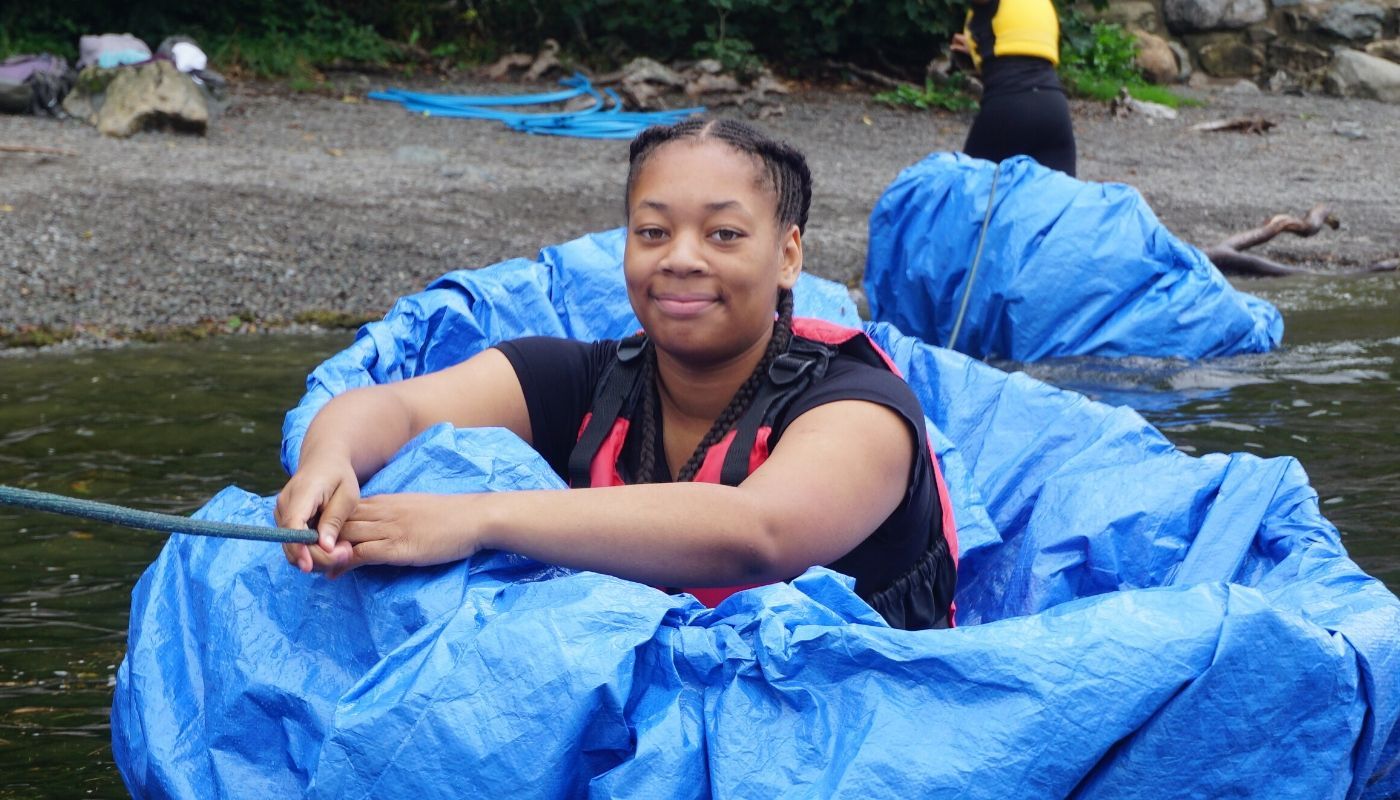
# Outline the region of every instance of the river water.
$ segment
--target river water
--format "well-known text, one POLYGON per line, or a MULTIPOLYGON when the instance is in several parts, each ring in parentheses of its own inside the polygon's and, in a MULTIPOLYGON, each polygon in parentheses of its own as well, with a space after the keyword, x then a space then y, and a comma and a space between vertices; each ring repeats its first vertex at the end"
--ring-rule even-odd
MULTIPOLYGON (((1300 458, 1356 561, 1400 591, 1400 539, 1395 535, 1400 459, 1400 277, 1384 275, 1359 278, 1295 278, 1242 285, 1282 308, 1287 322, 1286 347, 1276 353, 1191 364, 1164 360, 1082 361, 1027 367, 1035 376, 1140 410, 1187 452, 1234 451, 1300 458)), ((306 372, 350 341, 349 334, 226 337, 197 343, 133 346, 107 351, 13 354, 0 358, 0 483, 169 512, 191 513, 227 484, 272 494, 284 480, 277 459, 282 412, 298 401, 306 372)), ((0 797, 122 797, 126 794, 110 758, 108 713, 116 670, 124 651, 130 589, 162 547, 163 536, 0 508, 0 797)))

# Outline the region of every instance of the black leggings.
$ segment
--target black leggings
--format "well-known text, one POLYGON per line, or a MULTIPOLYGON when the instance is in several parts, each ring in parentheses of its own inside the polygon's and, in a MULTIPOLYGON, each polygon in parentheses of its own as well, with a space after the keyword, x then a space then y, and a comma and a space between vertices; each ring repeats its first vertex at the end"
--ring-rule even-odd
POLYGON ((1014 155, 1027 154, 1044 166, 1061 171, 1073 177, 1076 173, 1076 146, 1066 97, 1062 91, 1051 89, 1029 89, 1021 91, 984 97, 963 149, 970 156, 998 162, 1014 155))

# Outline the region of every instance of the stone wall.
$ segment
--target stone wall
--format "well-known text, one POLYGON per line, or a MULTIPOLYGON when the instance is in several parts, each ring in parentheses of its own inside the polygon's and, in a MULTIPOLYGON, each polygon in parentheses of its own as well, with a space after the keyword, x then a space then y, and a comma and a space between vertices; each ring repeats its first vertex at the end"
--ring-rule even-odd
POLYGON ((1199 83, 1217 79, 1247 79, 1273 91, 1314 91, 1400 102, 1400 0, 1112 0, 1096 16, 1123 25, 1138 35, 1141 46, 1139 60, 1151 80, 1163 83, 1186 81, 1199 83))

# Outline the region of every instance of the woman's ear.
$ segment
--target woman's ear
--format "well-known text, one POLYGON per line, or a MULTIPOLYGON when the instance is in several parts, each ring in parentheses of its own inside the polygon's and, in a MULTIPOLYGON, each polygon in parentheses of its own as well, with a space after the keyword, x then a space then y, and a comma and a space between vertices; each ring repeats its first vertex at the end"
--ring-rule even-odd
POLYGON ((782 261, 780 269, 779 284, 781 288, 790 289, 794 287, 803 267, 803 257, 802 234, 797 225, 793 224, 788 229, 781 243, 781 257, 782 261))

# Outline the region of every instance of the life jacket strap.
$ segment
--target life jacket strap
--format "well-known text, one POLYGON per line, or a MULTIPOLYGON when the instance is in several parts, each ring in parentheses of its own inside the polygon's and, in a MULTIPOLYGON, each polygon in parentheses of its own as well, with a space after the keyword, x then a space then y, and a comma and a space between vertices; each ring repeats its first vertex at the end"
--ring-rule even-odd
POLYGON ((638 386, 647 338, 640 334, 619 342, 617 358, 610 363, 600 381, 600 390, 592 412, 568 458, 569 486, 576 488, 587 488, 591 486, 591 468, 594 455, 598 453, 635 391, 651 389, 638 386))
POLYGON ((735 434, 726 452, 720 474, 720 482, 725 485, 737 486, 750 475, 750 458, 761 430, 772 423, 811 383, 825 375, 832 351, 824 345, 794 337, 787 351, 775 357, 768 370, 768 380, 761 383, 750 405, 734 426, 735 434))

